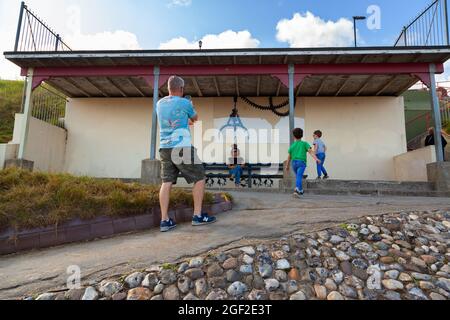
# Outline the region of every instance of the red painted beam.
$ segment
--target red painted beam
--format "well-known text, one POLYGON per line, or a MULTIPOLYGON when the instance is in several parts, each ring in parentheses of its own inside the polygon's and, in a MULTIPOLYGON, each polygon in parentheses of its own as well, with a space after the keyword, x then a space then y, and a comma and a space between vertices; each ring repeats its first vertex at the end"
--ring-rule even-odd
MULTIPOLYGON (((33 80, 33 90, 37 87, 44 81, 54 77, 99 77, 103 76, 108 77, 127 77, 131 76, 140 77, 146 81, 149 86, 153 87, 154 81, 154 66, 115 66, 113 67, 43 67, 35 68, 33 80)), ((22 68, 21 73, 22 76, 27 76, 27 68, 22 68)), ((164 82, 160 83, 160 87, 164 86, 164 82)))
MULTIPOLYGON (((427 84, 429 77, 429 63, 359 63, 357 64, 301 64, 295 66, 295 76, 294 81, 296 86, 300 84, 306 77, 314 75, 384 75, 407 74, 415 75, 427 84)), ((284 85, 288 86, 288 65, 185 65, 181 66, 160 66, 160 88, 164 85, 170 75, 187 76, 228 76, 251 75, 270 75, 279 79, 284 85)), ((151 86, 153 86, 154 75, 153 74, 154 66, 111 66, 109 67, 67 67, 35 68, 34 72, 35 80, 32 86, 38 86, 41 82, 53 77, 118 77, 122 76, 126 77, 133 76, 142 78, 151 86)), ((436 74, 444 73, 444 67, 442 63, 436 64, 436 74)), ((27 70, 22 68, 22 76, 27 75, 27 70)))
MULTIPOLYGON (((360 64, 321 64, 299 65, 295 65, 295 73, 319 75, 347 75, 352 74, 365 75, 380 74, 378 75, 406 74, 429 73, 429 63, 364 63, 360 64)), ((436 64, 436 73, 439 74, 444 72, 444 67, 442 63, 436 64)))
MULTIPOLYGON (((321 75, 364 74, 364 75, 377 74, 400 74, 425 73, 429 73, 429 63, 365 63, 360 64, 309 64, 295 65, 295 74, 321 75)), ((179 66, 161 67, 161 74, 170 75, 176 74, 182 76, 206 76, 213 75, 220 76, 253 75, 259 75, 263 74, 272 75, 284 75, 288 73, 288 65, 225 65, 221 66, 213 65, 201 65, 199 66, 179 66)), ((443 64, 436 64, 436 73, 443 73, 444 69, 443 64)))
MULTIPOLYGON (((153 66, 113 66, 111 67, 41 67, 35 68, 34 72, 34 76, 66 77, 87 77, 110 76, 149 76, 153 77, 153 66)), ((27 72, 27 68, 22 68, 22 76, 26 76, 27 72)))
MULTIPOLYGON (((364 63, 362 64, 312 64, 308 65, 304 64, 295 66, 295 74, 321 75, 364 74, 364 75, 379 74, 406 74, 429 73, 429 63, 364 63)), ((164 76, 176 75, 185 76, 226 76, 249 75, 284 75, 288 73, 288 65, 205 65, 193 66, 189 66, 161 66, 160 70, 160 74, 164 76)), ((132 76, 153 77, 153 66, 117 66, 113 67, 67 67, 35 68, 34 76, 51 77, 85 77, 108 76, 132 76)), ((442 63, 436 65, 436 73, 444 73, 444 67, 442 63)), ((26 75, 26 69, 22 69, 22 76, 26 75)))
POLYGON ((161 75, 173 75, 175 74, 181 76, 227 76, 250 75, 263 75, 288 74, 288 65, 196 65, 189 65, 187 66, 161 66, 160 71, 161 75))

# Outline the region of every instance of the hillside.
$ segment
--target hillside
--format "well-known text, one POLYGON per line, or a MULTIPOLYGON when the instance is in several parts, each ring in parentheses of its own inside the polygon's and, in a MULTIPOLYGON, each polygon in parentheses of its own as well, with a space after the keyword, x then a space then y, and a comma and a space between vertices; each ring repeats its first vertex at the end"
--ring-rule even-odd
POLYGON ((12 138, 14 124, 14 120, 15 114, 21 111, 21 107, 23 88, 23 81, 16 81, 0 80, 0 143, 8 143, 12 138))

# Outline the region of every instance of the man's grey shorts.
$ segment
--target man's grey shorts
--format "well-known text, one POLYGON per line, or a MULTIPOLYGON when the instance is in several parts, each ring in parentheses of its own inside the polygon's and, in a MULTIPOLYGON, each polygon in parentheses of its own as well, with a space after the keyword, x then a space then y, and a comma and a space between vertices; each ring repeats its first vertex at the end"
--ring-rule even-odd
POLYGON ((193 147, 186 147, 188 148, 159 149, 161 162, 161 178, 164 183, 171 183, 176 184, 180 173, 186 180, 188 184, 196 183, 205 179, 205 169, 203 164, 197 156, 197 150, 193 147))

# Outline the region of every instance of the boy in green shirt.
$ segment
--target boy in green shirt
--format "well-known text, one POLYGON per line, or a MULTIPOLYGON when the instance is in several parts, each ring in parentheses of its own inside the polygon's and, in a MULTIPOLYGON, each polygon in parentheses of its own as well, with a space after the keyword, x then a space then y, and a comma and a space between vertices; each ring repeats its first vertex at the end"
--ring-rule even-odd
POLYGON ((295 140, 294 144, 289 148, 289 154, 287 168, 288 172, 292 161, 292 167, 296 175, 296 187, 294 195, 300 197, 304 194, 303 185, 303 178, 307 165, 307 152, 311 155, 318 164, 321 161, 316 156, 314 151, 308 142, 302 141, 303 135, 303 129, 298 128, 293 131, 293 133, 295 140))

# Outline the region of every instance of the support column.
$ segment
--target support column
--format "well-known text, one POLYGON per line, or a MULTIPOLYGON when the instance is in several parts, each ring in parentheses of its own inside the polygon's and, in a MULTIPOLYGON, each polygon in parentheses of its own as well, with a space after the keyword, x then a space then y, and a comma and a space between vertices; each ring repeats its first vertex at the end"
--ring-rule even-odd
POLYGON ((448 16, 448 7, 447 0, 443 0, 442 2, 443 4, 444 16, 444 20, 443 25, 444 23, 444 33, 445 41, 446 45, 450 45, 449 25, 448 16))
POLYGON ((440 105, 437 93, 436 86, 435 74, 436 68, 434 64, 430 64, 430 91, 431 99, 433 114, 435 139, 435 143, 436 155, 437 162, 444 162, 444 152, 442 144, 442 138, 441 134, 442 128, 442 122, 440 109, 440 105))
POLYGON ((294 85, 295 67, 293 64, 290 64, 288 68, 289 80, 289 103, 290 107, 289 118, 289 129, 290 145, 294 144, 294 139, 292 135, 292 133, 295 128, 295 89, 294 85))
POLYGON ((142 161, 141 176, 141 183, 145 184, 156 185, 160 185, 162 181, 161 180, 161 165, 160 161, 156 160, 157 133, 158 127, 157 106, 159 99, 159 92, 160 70, 160 66, 154 66, 154 82, 153 86, 154 90, 153 97, 153 103, 152 122, 151 135, 150 158, 142 161))
POLYGON ((25 149, 28 138, 29 128, 30 119, 32 114, 32 93, 33 75, 34 71, 33 67, 28 69, 27 78, 25 84, 26 87, 25 92, 25 98, 23 112, 23 120, 21 130, 21 138, 18 155, 18 159, 23 160, 25 153, 25 149))
POLYGON ((158 66, 154 66, 154 82, 153 103, 152 123, 151 136, 151 141, 150 160, 155 160, 156 158, 157 133, 158 126, 157 109, 157 104, 159 100, 159 85, 160 71, 160 67, 158 66))
MULTIPOLYGON (((289 107, 290 105, 289 112, 289 137, 290 145, 294 144, 294 138, 292 133, 295 128, 295 67, 292 63, 288 67, 288 78, 289 100, 289 107)), ((296 178, 294 173, 292 169, 288 171, 284 170, 283 175, 283 179, 280 183, 280 190, 284 191, 288 190, 291 191, 295 186, 296 178)), ((287 165, 287 160, 284 164, 285 169, 287 165)))

